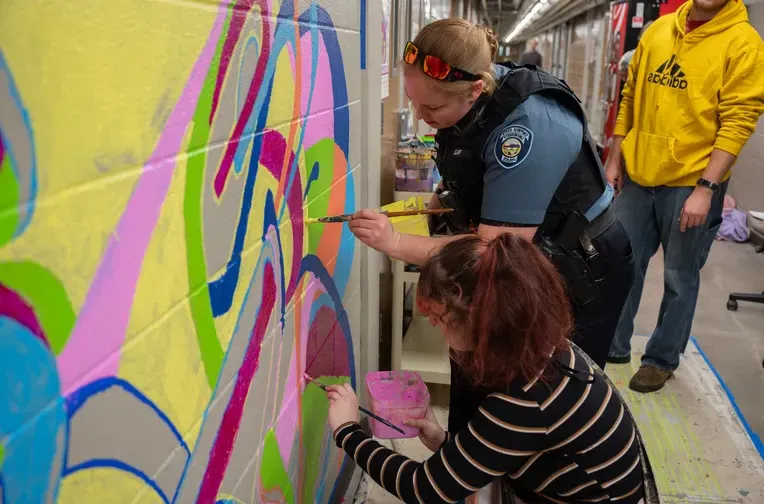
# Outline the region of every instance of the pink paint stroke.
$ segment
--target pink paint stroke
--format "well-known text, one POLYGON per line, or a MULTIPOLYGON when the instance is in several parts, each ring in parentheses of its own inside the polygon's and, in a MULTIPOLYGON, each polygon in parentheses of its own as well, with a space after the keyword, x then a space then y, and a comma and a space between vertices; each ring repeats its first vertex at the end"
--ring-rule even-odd
MULTIPOLYGON (((297 352, 292 353, 287 381, 284 389, 286 395, 291 391, 296 391, 301 385, 302 377, 305 367, 309 325, 310 316, 313 300, 321 284, 310 276, 305 276, 307 284, 300 314, 301 328, 298 341, 294 343, 300 345, 300 362, 297 364, 297 352)), ((281 455, 286 467, 289 465, 292 448, 296 435, 298 420, 298 406, 297 401, 291 401, 281 411, 276 428, 276 437, 281 455)))
POLYGON ((5 147, 3 139, 2 134, 0 134, 0 170, 2 170, 5 154, 5 147))
POLYGON ((217 434, 210 451, 210 456, 196 502, 198 504, 210 504, 214 502, 219 492, 223 478, 228 466, 241 421, 247 396, 259 365, 259 359, 261 347, 277 298, 273 267, 269 261, 264 267, 262 293, 262 300, 249 341, 242 365, 238 371, 231 397, 223 415, 217 434))
POLYGON ((221 6, 207 41, 171 114, 151 157, 145 164, 115 231, 110 238, 105 253, 97 270, 69 341, 58 358, 58 368, 64 394, 68 394, 85 381, 116 375, 119 366, 120 348, 125 340, 133 299, 143 260, 171 182, 177 156, 188 126, 191 121, 226 18, 226 6, 221 6))
POLYGON ((1 284, 0 285, 0 317, 4 316, 13 319, 26 328, 36 336, 49 348, 49 343, 40 325, 32 307, 20 296, 14 291, 1 284))
POLYGON ((233 12, 222 50, 215 88, 213 93, 213 97, 211 111, 209 119, 209 124, 211 124, 216 114, 223 84, 230 62, 232 54, 248 16, 250 10, 256 0, 239 0, 232 8, 233 12))
MULTIPOLYGON (((235 125, 233 133, 230 140, 227 144, 220 167, 214 178, 213 184, 216 196, 220 197, 225 187, 237 148, 253 110, 258 93, 262 86, 271 51, 271 40, 268 5, 264 0, 256 0, 261 10, 260 16, 262 33, 260 41, 260 53, 253 77, 248 90, 243 107, 235 125)), ((225 69, 221 67, 218 78, 221 83, 225 76, 225 69)), ((233 40, 233 46, 238 39, 238 32, 234 40, 229 29, 228 40, 233 40)), ((247 0, 244 4, 251 4, 251 0, 247 0)), ((236 6, 233 10, 244 8, 236 6)), ((215 115, 213 110, 211 117, 215 115)))
MULTIPOLYGON (((316 75, 311 103, 310 117, 307 117, 308 95, 306 91, 301 98, 301 115, 303 119, 304 135, 302 149, 307 150, 319 141, 327 138, 334 139, 334 94, 332 90, 332 77, 329 56, 323 41, 323 37, 319 37, 318 58, 316 65, 316 75)), ((311 90, 311 68, 313 64, 312 58, 304 57, 302 61, 302 81, 301 90, 311 90)), ((311 34, 309 30, 301 39, 301 49, 303 56, 312 54, 311 34)), ((308 173, 312 170, 313 166, 307 166, 308 173)))

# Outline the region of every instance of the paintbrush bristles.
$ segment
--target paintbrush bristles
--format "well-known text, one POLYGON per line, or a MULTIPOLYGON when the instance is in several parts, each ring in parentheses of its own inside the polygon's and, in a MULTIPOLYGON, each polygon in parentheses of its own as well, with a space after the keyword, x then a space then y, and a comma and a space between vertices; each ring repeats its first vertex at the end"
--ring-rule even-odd
POLYGON ((312 382, 313 383, 325 391, 326 391, 326 386, 311 377, 306 373, 304 373, 304 377, 308 382, 312 382))

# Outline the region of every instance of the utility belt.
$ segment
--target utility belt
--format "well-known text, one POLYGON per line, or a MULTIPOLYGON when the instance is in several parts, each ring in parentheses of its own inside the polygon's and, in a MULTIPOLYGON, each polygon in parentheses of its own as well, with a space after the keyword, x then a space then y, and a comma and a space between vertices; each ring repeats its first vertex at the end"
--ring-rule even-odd
MULTIPOLYGON (((606 269, 603 260, 592 241, 609 229, 616 220, 612 206, 608 206, 600 215, 590 223, 580 210, 569 212, 555 228, 552 235, 539 231, 534 238, 534 242, 545 255, 554 263, 561 275, 565 278, 569 292, 578 305, 585 306, 599 295, 599 284, 605 279, 606 269)), ((451 234, 463 233, 474 229, 475 225, 466 209, 463 198, 455 187, 437 192, 442 207, 454 210, 442 215, 442 219, 432 219, 430 229, 433 234, 446 227, 451 234)))
POLYGON ((600 288, 599 284, 603 281, 607 272, 604 261, 599 252, 592 242, 611 227, 616 220, 612 206, 608 206, 599 216, 589 223, 580 211, 572 211, 564 218, 560 231, 553 237, 546 236, 542 233, 537 233, 534 241, 540 249, 555 265, 566 281, 570 293, 575 303, 581 306, 585 306, 595 299, 599 294, 600 288))

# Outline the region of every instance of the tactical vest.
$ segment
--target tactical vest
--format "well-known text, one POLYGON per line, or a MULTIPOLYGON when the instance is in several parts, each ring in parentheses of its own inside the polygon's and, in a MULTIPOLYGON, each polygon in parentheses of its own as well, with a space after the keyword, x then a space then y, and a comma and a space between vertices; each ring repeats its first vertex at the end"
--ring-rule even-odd
MULTIPOLYGON (((587 127, 586 116, 577 97, 564 81, 532 66, 520 67, 510 62, 500 64, 509 68, 509 73, 502 79, 492 97, 484 97, 475 104, 468 115, 454 127, 438 131, 436 136, 437 148, 436 164, 447 188, 460 195, 472 225, 476 227, 480 222, 483 194, 483 180, 486 168, 482 153, 490 134, 501 125, 509 114, 532 94, 542 94, 551 98, 576 114, 583 124, 584 135, 579 155, 569 167, 549 205, 543 222, 539 227, 539 232, 546 236, 553 237, 566 216, 573 211, 583 214, 603 193, 606 187, 603 167, 587 127)), ((555 149, 555 145, 544 145, 543 132, 537 132, 535 147, 555 149)))

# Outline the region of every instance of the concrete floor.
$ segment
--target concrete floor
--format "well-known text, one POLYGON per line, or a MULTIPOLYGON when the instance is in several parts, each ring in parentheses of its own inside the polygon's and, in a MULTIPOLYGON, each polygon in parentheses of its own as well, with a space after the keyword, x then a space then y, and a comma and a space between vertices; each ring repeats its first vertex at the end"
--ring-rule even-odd
MULTIPOLYGON (((756 254, 752 245, 723 242, 716 242, 713 246, 706 265, 701 272, 701 288, 692 330, 693 335, 732 393, 740 409, 754 432, 764 439, 764 369, 761 364, 764 357, 764 305, 740 302, 738 312, 727 311, 726 304, 730 292, 761 293, 764 289, 764 254, 756 254)), ((650 336, 655 325, 663 291, 663 276, 662 257, 659 252, 650 264, 639 312, 635 322, 635 334, 650 336)))

